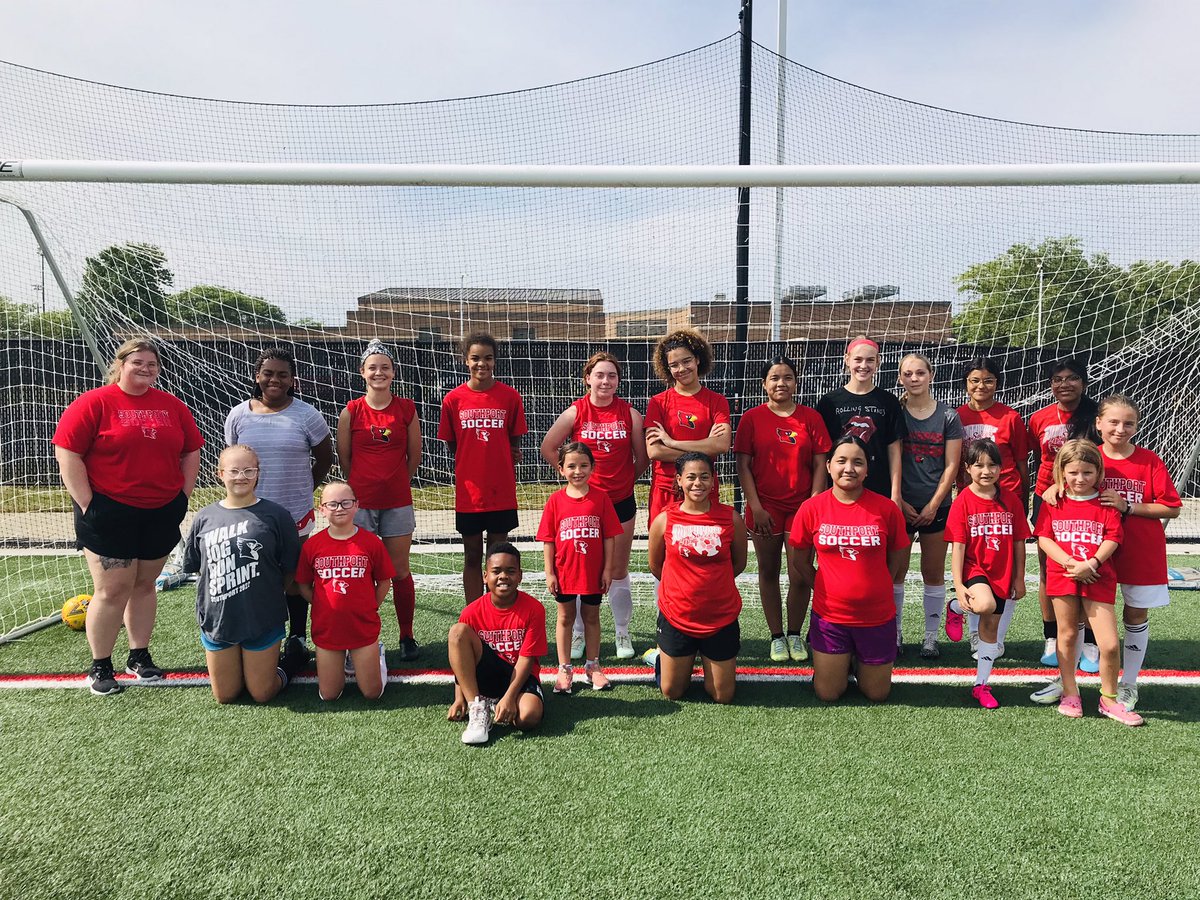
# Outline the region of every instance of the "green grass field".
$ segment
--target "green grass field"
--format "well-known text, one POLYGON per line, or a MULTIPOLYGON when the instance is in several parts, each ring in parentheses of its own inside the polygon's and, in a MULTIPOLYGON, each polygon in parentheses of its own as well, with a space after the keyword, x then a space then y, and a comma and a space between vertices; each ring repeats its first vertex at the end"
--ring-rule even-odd
MULTIPOLYGON (((1073 722, 1027 702, 1028 686, 999 685, 1000 711, 973 708, 966 687, 900 684, 887 705, 870 706, 854 693, 828 708, 802 683, 742 683, 733 707, 716 707, 697 684, 684 702, 666 702, 650 685, 624 684, 605 694, 549 695, 543 728, 526 737, 499 728, 486 748, 461 746, 461 725, 445 722, 448 685, 391 685, 378 704, 354 696, 322 705, 313 685, 294 685, 269 705, 217 706, 206 688, 131 688, 117 698, 95 698, 83 690, 0 690, 0 732, 5 760, 0 799, 0 897, 552 897, 1105 897, 1174 898, 1200 895, 1197 857, 1200 688, 1149 684, 1141 693, 1147 728, 1129 730, 1095 715, 1096 689, 1085 689, 1087 718, 1073 722)), ((1150 667, 1200 669, 1200 596, 1177 591, 1171 608, 1153 613, 1150 667)), ((82 672, 89 660, 84 637, 58 626, 0 648, 0 673, 82 672)), ((192 613, 194 592, 186 588, 163 595, 153 646, 158 660, 174 669, 203 666, 192 613)), ((416 630, 425 650, 420 667, 446 666, 444 634, 461 606, 457 593, 420 591, 416 630)), ((1041 641, 1035 602, 1020 606, 1000 669, 1032 666, 1041 641)), ((765 666, 767 636, 755 591, 747 589, 742 663, 765 666)), ((643 587, 635 610, 634 639, 639 649, 652 642, 653 610, 643 587)), ((942 665, 971 666, 966 645, 943 645, 942 665)), ((918 595, 910 587, 909 639, 921 628, 918 595)), ((395 622, 385 616, 385 640, 395 645, 395 622)), ((904 666, 924 665, 910 650, 904 666)))

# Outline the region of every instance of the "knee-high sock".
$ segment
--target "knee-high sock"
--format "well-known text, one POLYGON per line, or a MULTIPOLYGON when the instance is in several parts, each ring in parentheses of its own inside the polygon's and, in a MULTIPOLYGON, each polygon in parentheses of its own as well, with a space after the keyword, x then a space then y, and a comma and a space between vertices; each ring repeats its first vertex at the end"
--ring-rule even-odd
POLYGON ((582 608, 583 604, 577 601, 575 605, 576 609, 576 614, 573 626, 573 635, 583 635, 585 631, 585 627, 582 616, 582 608))
POLYGON ((608 595, 614 621, 616 633, 627 634, 633 611, 633 604, 631 590, 631 580, 628 575, 623 578, 613 580, 610 586, 608 595))
POLYGON ((401 638, 412 638, 415 606, 415 585, 411 574, 401 578, 392 579, 393 601, 396 614, 401 638))
POLYGON ((1083 641, 1090 645, 1094 645, 1096 642, 1094 634, 1090 627, 1085 626, 1083 630, 1083 641))
POLYGON ((1148 645, 1149 631, 1149 622, 1138 625, 1126 625, 1123 647, 1123 668, 1120 683, 1127 685, 1135 685, 1144 662, 1148 645))
POLYGON ((923 591, 923 604, 925 616, 925 634, 936 634, 939 629, 943 609, 945 605, 946 590, 945 585, 935 586, 925 585, 923 591))
POLYGON ((1010 599, 1006 604, 1005 610, 1001 615, 998 625, 998 629, 997 644, 1003 644, 1014 614, 1016 606, 1016 601, 1010 599))
POLYGON ((972 634, 978 634, 980 619, 979 615, 972 613, 968 613, 968 631, 972 634))
POLYGON ((901 630, 905 589, 903 584, 893 585, 893 594, 896 612, 897 643, 899 644, 901 640, 902 628, 901 630))
POLYGON ((308 603, 299 594, 286 594, 286 599, 289 618, 289 636, 298 636, 302 639, 306 639, 307 635, 308 603))
POLYGON ((978 648, 976 685, 987 684, 993 668, 995 658, 997 654, 997 644, 980 640, 978 648))

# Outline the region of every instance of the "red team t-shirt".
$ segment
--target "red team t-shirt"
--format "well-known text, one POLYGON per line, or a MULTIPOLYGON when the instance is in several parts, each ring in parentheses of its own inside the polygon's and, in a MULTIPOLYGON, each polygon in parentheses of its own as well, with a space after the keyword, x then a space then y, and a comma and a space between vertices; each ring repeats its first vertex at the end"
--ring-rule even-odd
MULTIPOLYGON (((695 395, 684 395, 670 388, 655 396, 649 401, 644 419, 646 424, 660 426, 672 439, 690 441, 707 439, 714 424, 731 422, 728 400, 725 397, 702 386, 695 395)), ((672 492, 676 491, 674 462, 653 461, 652 488, 672 492)), ((714 476, 711 496, 716 497, 718 490, 717 480, 714 476)))
POLYGON ((392 509, 413 505, 411 486, 408 470, 408 428, 416 414, 414 401, 407 398, 393 397, 388 407, 383 410, 373 409, 362 396, 347 403, 350 423, 352 462, 349 482, 361 508, 375 510, 392 509))
MULTIPOLYGON (((950 508, 945 531, 945 541, 965 545, 963 576, 964 582, 979 576, 985 577, 997 599, 1009 599, 1014 593, 1013 551, 1016 542, 1022 542, 1030 537, 1030 529, 1020 502, 1015 495, 1001 487, 997 496, 983 498, 968 488, 961 490, 950 508)), ((1016 577, 1025 577, 1023 572, 1016 577)))
POLYGON ((791 415, 781 417, 775 414, 766 403, 746 411, 740 419, 733 448, 734 452, 751 456, 750 466, 756 488, 765 508, 774 506, 793 511, 809 498, 812 487, 812 459, 815 454, 829 453, 831 442, 824 420, 814 409, 799 404, 791 415))
POLYGON ((742 600, 736 587, 731 556, 734 535, 733 508, 712 501, 709 511, 701 516, 683 513, 677 503, 666 506, 665 554, 658 600, 659 612, 678 630, 695 637, 708 637, 736 620, 742 608, 742 600))
POLYGON ((1040 454, 1040 464, 1036 479, 1035 493, 1040 496, 1053 482, 1053 470, 1055 459, 1059 450, 1068 439, 1070 429, 1069 420, 1072 413, 1059 409, 1056 402, 1031 414, 1028 425, 1028 434, 1030 447, 1038 447, 1040 454))
POLYGON ((52 440, 53 444, 82 456, 92 490, 121 503, 144 509, 157 509, 173 501, 184 487, 180 458, 184 454, 200 449, 204 443, 190 410, 174 395, 152 388, 140 396, 128 395, 116 383, 84 392, 70 404, 61 417, 52 440))
MULTIPOLYGON (((1043 502, 1034 531, 1035 536, 1052 538, 1060 548, 1074 559, 1085 560, 1093 556, 1103 541, 1112 540, 1121 543, 1124 537, 1119 513, 1113 508, 1102 506, 1098 497, 1087 500, 1076 500, 1063 495, 1055 505, 1043 502)), ((1084 584, 1068 578, 1062 565, 1047 557, 1046 575, 1047 595, 1053 597, 1066 597, 1079 596, 1093 601, 1111 604, 1115 602, 1116 574, 1112 559, 1099 566, 1099 579, 1091 584, 1084 584)))
POLYGON ((464 384, 450 391, 442 401, 438 438, 454 444, 455 466, 455 512, 473 513, 517 509, 516 478, 512 455, 511 439, 525 434, 528 430, 521 396, 510 386, 498 381, 486 390, 477 391, 464 384))
POLYGON ((622 533, 623 529, 609 495, 602 491, 592 489, 582 498, 572 498, 562 489, 549 496, 535 540, 555 544, 555 567, 561 595, 601 594, 601 578, 604 566, 604 541, 622 533))
MULTIPOLYGON (((1129 515, 1123 519, 1124 539, 1113 560, 1119 584, 1142 585, 1161 585, 1167 583, 1166 546, 1165 532, 1161 520, 1129 515)), ((1104 457, 1105 476, 1101 486, 1103 490, 1113 489, 1131 503, 1156 503, 1175 508, 1183 506, 1180 497, 1163 461, 1151 451, 1138 447, 1129 458, 1123 460, 1104 457)))
POLYGON ((317 647, 327 650, 349 650, 366 646, 378 640, 381 628, 375 592, 375 582, 391 580, 395 574, 392 562, 380 538, 359 527, 351 538, 335 539, 325 530, 316 533, 303 544, 295 577, 298 583, 313 585, 313 599, 311 609, 313 642, 317 647))
POLYGON ((495 607, 490 594, 486 594, 469 604, 460 615, 459 622, 466 624, 500 657, 515 667, 520 657, 533 657, 532 676, 536 679, 540 673, 538 658, 548 652, 545 610, 541 603, 525 592, 519 592, 513 606, 506 609, 495 607))
POLYGON ((590 487, 604 491, 616 503, 632 496, 634 483, 634 462, 632 442, 633 419, 630 404, 622 398, 614 397, 610 405, 603 407, 594 406, 588 394, 573 403, 576 413, 571 439, 583 443, 591 449, 595 460, 594 470, 589 483, 590 487))
POLYGON ((866 489, 855 503, 845 504, 835 498, 831 488, 806 501, 795 518, 789 538, 791 544, 801 549, 815 548, 817 569, 812 598, 814 611, 829 622, 850 627, 873 627, 892 621, 896 615, 892 591, 892 579, 887 563, 887 552, 910 545, 905 521, 898 507, 888 498, 866 489))
MULTIPOLYGON (((962 449, 965 457, 966 449, 975 441, 988 438, 997 444, 1001 457, 1000 486, 1019 499, 1025 496, 1027 488, 1023 483, 1015 464, 1015 459, 1026 460, 1029 452, 1029 434, 1019 414, 1011 408, 997 401, 986 410, 976 411, 965 404, 956 409, 964 432, 962 449)), ((964 491, 971 480, 966 476, 965 463, 958 476, 958 488, 964 491)))

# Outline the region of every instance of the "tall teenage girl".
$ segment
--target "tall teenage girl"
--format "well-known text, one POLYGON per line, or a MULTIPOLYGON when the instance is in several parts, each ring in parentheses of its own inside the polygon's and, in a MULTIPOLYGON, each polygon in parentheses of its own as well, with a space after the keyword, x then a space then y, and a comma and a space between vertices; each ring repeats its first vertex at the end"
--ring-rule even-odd
MULTIPOLYGON (((963 430, 955 411, 930 393, 935 370, 928 358, 920 353, 910 353, 900 361, 899 382, 905 393, 901 398, 907 433, 903 440, 901 508, 910 534, 919 536, 923 589, 924 633, 920 654, 922 658, 937 659, 940 655, 937 639, 945 597, 945 567, 947 548, 944 532, 951 502, 951 495, 960 467, 963 430)), ((904 582, 909 567, 911 548, 909 544, 893 587, 896 608, 897 646, 902 647, 901 630, 904 582)))
POLYGON ((365 395, 350 401, 339 416, 337 428, 337 450, 343 474, 358 500, 355 524, 381 537, 395 570, 392 585, 393 602, 400 634, 399 658, 405 661, 419 657, 419 647, 414 637, 415 588, 410 568, 410 552, 415 523, 411 481, 419 466, 421 455, 421 431, 413 400, 392 395, 392 387, 396 372, 396 358, 382 342, 372 339, 361 356, 360 373, 366 384, 365 395))
MULTIPOLYGON (((1037 521, 1043 493, 1053 482, 1054 461, 1059 450, 1067 440, 1086 439, 1099 443, 1094 431, 1096 404, 1086 393, 1087 380, 1086 367, 1075 359, 1066 358, 1052 363, 1049 367, 1049 387, 1056 401, 1030 415, 1028 426, 1029 445, 1033 452, 1036 477, 1031 511, 1033 521, 1037 521)), ((1046 593, 1046 563, 1044 553, 1039 549, 1039 565, 1040 571, 1039 600, 1041 607, 1045 642, 1041 663, 1048 666, 1059 666, 1056 650, 1057 627, 1053 608, 1046 593)), ((1084 670, 1093 673, 1099 669, 1093 634, 1087 629, 1081 659, 1084 670)))
MULTIPOLYGON (((642 415, 617 394, 622 374, 621 362, 612 354, 602 351, 591 355, 582 371, 587 393, 561 413, 543 439, 540 450, 547 462, 557 467, 559 448, 569 440, 585 444, 593 455, 595 466, 589 483, 592 488, 606 493, 613 503, 623 529, 614 542, 611 562, 612 578, 608 593, 614 621, 616 654, 619 659, 633 658, 634 654, 629 628, 633 610, 629 566, 637 507, 633 485, 648 466, 642 415)), ((581 658, 584 652, 584 624, 581 611, 574 624, 571 645, 571 659, 581 658)))
MULTIPOLYGON (((963 455, 973 442, 986 439, 993 442, 1001 455, 999 486, 1018 499, 1024 509, 1028 509, 1029 479, 1028 461, 1029 439, 1025 424, 1016 410, 996 400, 997 390, 1003 387, 1004 377, 1002 366, 994 359, 980 357, 967 361, 963 369, 963 379, 969 401, 956 409, 963 428, 963 455)), ((997 637, 997 656, 1003 656, 1005 639, 1016 604, 1007 604, 1000 619, 997 637)), ((972 652, 977 652, 978 636, 978 616, 972 613, 969 617, 972 652)), ((958 483, 960 493, 971 481, 964 464, 958 483)))
MULTIPOLYGON (((734 444, 738 476, 746 501, 745 518, 756 552, 761 603, 771 636, 770 654, 772 661, 803 661, 809 657, 801 634, 811 592, 796 576, 794 566, 788 566, 787 627, 785 636, 779 577, 785 537, 802 502, 824 491, 826 474, 825 463, 831 444, 825 424, 816 411, 795 401, 798 379, 796 362, 781 355, 763 365, 761 376, 768 402, 746 411, 740 420, 734 444)), ((788 558, 797 551, 787 546, 788 558)))

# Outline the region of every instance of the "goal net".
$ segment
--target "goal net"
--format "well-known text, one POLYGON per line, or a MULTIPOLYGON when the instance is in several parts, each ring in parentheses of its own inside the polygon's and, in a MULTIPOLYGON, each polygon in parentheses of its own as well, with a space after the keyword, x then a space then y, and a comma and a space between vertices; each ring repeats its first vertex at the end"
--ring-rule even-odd
MULTIPOLYGON (((0 636, 43 617, 90 584, 73 542, 69 499, 61 487, 49 439, 65 404, 100 381, 100 371, 122 339, 148 331, 165 342, 161 386, 186 401, 207 439, 195 509, 219 495, 213 473, 226 413, 249 395, 253 361, 262 348, 282 343, 297 354, 301 394, 333 425, 346 402, 362 392, 357 361, 368 340, 379 337, 399 354, 397 391, 415 400, 425 440, 416 485, 417 549, 433 549, 417 571, 424 588, 458 591, 451 458, 436 436, 440 399, 466 376, 455 344, 464 332, 487 329, 502 342, 497 375, 523 393, 530 429, 522 464, 519 539, 531 539, 555 476, 535 448, 556 415, 581 394, 581 364, 597 348, 614 351, 627 364, 622 393, 640 409, 660 387, 649 363, 653 340, 674 327, 697 326, 714 344, 718 361, 707 382, 743 408, 762 402, 758 365, 783 351, 802 363, 801 401, 809 404, 840 383, 845 338, 866 332, 884 345, 880 384, 891 388, 901 353, 920 348, 937 366, 936 394, 956 406, 964 400, 958 368, 970 356, 995 355, 1007 370, 1001 399, 1026 415, 1049 401, 1043 367, 1049 359, 1074 355, 1089 362, 1092 396, 1123 390, 1143 405, 1141 441, 1164 457, 1189 501, 1168 535, 1200 538, 1194 504, 1200 314, 1194 301, 1200 267, 1186 258, 1200 243, 1195 187, 1186 185, 991 187, 793 187, 750 190, 749 346, 735 343, 737 191, 731 188, 592 188, 79 183, 32 181, 0 174, 0 320, 5 353, 0 365, 0 636)), ((738 44, 735 36, 678 56, 626 71, 534 90, 440 102, 359 106, 292 106, 206 100, 121 89, 0 63, 0 160, 125 160, 212 163, 630 165, 733 165, 738 155, 738 44)), ((1200 158, 1200 136, 1089 133, 987 119, 910 103, 839 81, 754 48, 752 162, 803 165, 1190 162, 1200 158)), ((732 458, 721 461, 723 479, 733 482, 732 458)))

